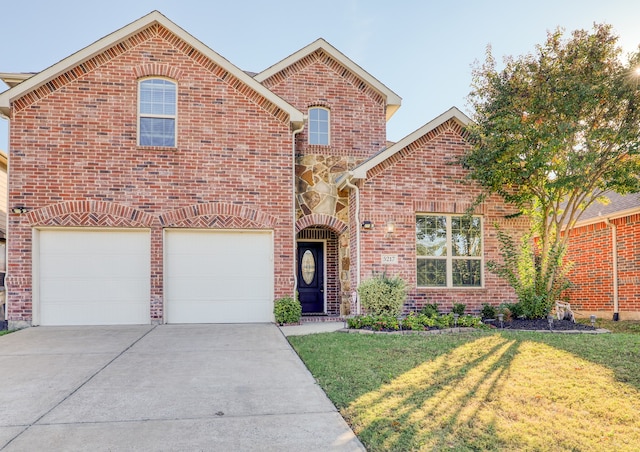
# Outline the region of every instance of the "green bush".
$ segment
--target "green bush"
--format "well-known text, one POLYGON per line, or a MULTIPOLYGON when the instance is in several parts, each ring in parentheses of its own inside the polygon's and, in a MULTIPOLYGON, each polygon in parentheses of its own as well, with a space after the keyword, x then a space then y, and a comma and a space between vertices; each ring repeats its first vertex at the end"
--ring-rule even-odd
POLYGON ((421 315, 417 315, 412 312, 402 321, 402 329, 408 330, 419 331, 424 330, 425 326, 422 322, 421 315))
POLYGON ((388 277, 384 273, 366 280, 361 283, 357 290, 363 307, 369 313, 375 315, 385 315, 396 316, 400 314, 407 294, 407 287, 405 281, 399 277, 388 277))
POLYGON ((396 331, 400 329, 399 321, 397 317, 389 315, 379 315, 377 316, 372 316, 372 322, 371 327, 373 331, 391 330, 396 331))
POLYGON ((531 293, 530 296, 525 297, 518 303, 522 308, 523 316, 528 319, 537 319, 546 318, 551 311, 552 307, 552 300, 545 294, 536 295, 531 293))
POLYGON ((493 306, 489 304, 485 303, 482 307, 481 312, 481 318, 486 319, 495 319, 496 317, 496 308, 493 306))
POLYGON ((439 314, 438 309, 438 307, 436 303, 432 303, 434 304, 425 304, 420 311, 420 313, 430 317, 435 315, 436 316, 439 314))
POLYGON ((483 325, 480 318, 470 315, 463 315, 458 318, 457 325, 460 327, 466 327, 479 328, 483 325))
POLYGON ((452 327, 454 324, 454 318, 452 313, 442 315, 436 318, 435 321, 435 326, 436 326, 443 329, 452 327))
POLYGON ((289 297, 284 297, 274 301, 274 313, 276 322, 280 325, 288 324, 299 323, 302 311, 299 301, 289 297))
POLYGON ((451 313, 457 314, 461 316, 464 315, 465 310, 466 308, 466 304, 460 303, 454 303, 452 309, 451 313))
POLYGON ((520 317, 524 317, 524 311, 520 303, 501 303, 498 309, 500 313, 504 314, 504 320, 508 320, 520 318, 520 317))
POLYGON ((347 324, 348 328, 353 329, 361 329, 372 326, 373 320, 372 316, 364 315, 359 315, 347 319, 347 324))

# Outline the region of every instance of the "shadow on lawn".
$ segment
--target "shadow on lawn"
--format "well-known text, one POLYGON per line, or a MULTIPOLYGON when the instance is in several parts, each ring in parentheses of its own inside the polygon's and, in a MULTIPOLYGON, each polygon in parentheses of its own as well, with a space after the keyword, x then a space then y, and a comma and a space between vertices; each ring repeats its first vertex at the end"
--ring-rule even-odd
POLYGON ((611 370, 583 359, 574 354, 525 336, 494 334, 473 340, 395 377, 388 383, 359 397, 342 412, 369 450, 503 449, 570 450, 632 450, 640 441, 638 406, 640 395, 636 389, 616 382, 611 370))

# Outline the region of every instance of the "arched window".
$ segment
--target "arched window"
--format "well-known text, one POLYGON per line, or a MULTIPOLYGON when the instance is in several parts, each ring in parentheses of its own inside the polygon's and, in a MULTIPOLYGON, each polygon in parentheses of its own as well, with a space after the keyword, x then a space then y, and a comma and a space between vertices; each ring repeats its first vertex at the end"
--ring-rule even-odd
POLYGON ((176 122, 177 100, 177 84, 169 80, 161 78, 148 78, 139 82, 138 114, 139 120, 138 145, 143 146, 151 146, 176 147, 176 122))
POLYGON ((313 107, 309 109, 309 130, 308 134, 309 138, 309 144, 314 145, 329 145, 329 110, 322 107, 313 107))

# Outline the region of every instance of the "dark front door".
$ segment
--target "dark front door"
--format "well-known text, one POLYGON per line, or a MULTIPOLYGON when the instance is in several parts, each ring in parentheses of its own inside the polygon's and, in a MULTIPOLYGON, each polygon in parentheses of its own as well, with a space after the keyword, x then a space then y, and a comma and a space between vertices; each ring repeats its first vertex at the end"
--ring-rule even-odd
POLYGON ((298 293, 303 313, 324 313, 324 257, 323 248, 324 244, 321 242, 299 242, 297 259, 298 265, 298 293))

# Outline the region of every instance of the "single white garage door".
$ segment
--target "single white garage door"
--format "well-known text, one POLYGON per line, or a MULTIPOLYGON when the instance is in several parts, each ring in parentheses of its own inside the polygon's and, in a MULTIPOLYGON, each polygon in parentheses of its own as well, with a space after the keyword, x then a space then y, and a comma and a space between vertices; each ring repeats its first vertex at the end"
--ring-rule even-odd
POLYGON ((165 301, 166 319, 168 323, 224 323, 273 322, 273 243, 271 231, 243 231, 176 230, 165 230, 165 301))
POLYGON ((150 234, 148 230, 57 229, 35 231, 38 249, 37 270, 33 277, 37 282, 36 295, 39 300, 39 317, 41 325, 101 325, 124 324, 150 324, 150 234))

